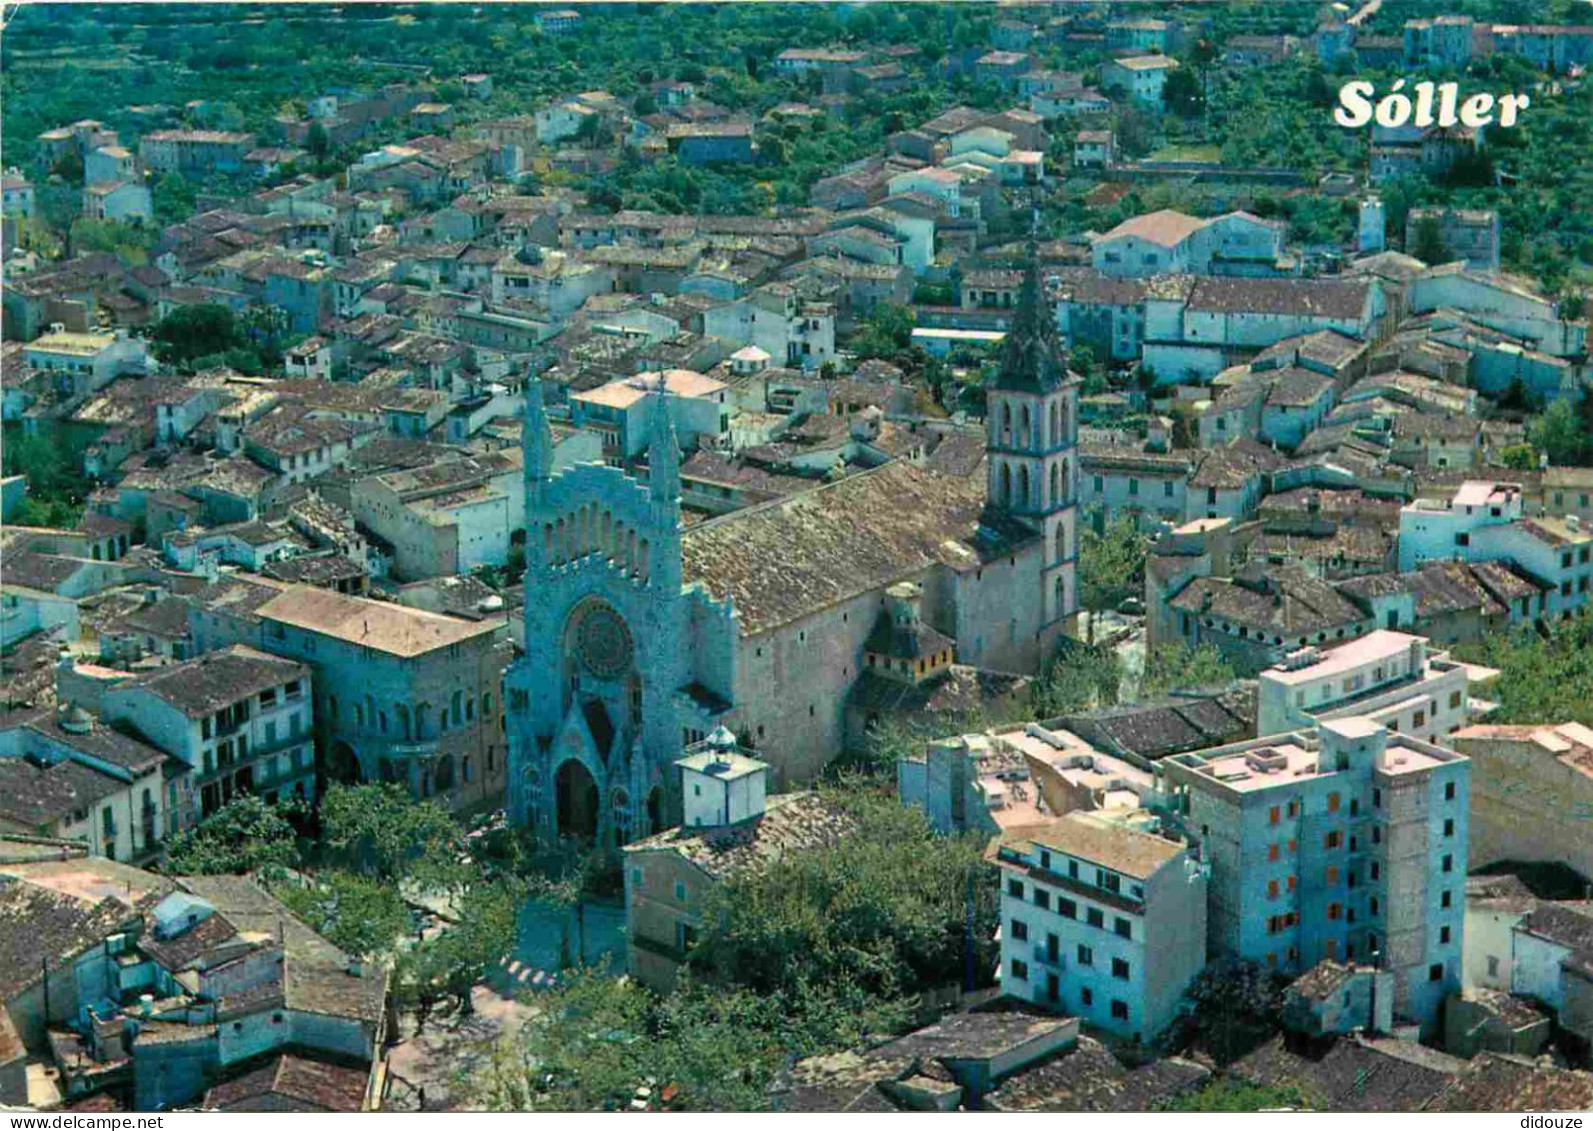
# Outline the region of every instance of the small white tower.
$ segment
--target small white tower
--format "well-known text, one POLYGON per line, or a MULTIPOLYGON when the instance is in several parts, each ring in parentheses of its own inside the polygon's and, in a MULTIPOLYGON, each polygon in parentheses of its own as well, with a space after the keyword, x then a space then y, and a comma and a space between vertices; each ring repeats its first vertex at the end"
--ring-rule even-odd
POLYGON ((1359 211, 1358 250, 1363 255, 1381 252, 1386 249, 1386 223, 1383 203, 1378 196, 1370 196, 1362 200, 1359 211))
POLYGON ((687 755, 676 762, 682 773, 683 823, 685 828, 716 828, 739 824, 762 816, 765 811, 768 765, 740 751, 734 734, 722 725, 701 742, 688 749, 687 755))

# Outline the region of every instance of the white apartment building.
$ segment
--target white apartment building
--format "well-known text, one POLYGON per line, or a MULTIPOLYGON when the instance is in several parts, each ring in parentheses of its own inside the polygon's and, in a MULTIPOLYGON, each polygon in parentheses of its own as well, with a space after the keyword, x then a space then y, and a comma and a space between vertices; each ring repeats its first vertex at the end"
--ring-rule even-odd
POLYGON ((1523 518, 1523 493, 1519 484, 1467 480, 1449 500, 1416 499, 1400 512, 1399 569, 1405 573, 1430 560, 1455 560, 1471 562, 1508 561, 1546 585, 1544 616, 1564 617, 1585 605, 1593 582, 1593 536, 1578 516, 1523 518))
POLYGON ((1431 651, 1427 638, 1382 628, 1332 649, 1301 648, 1280 664, 1259 674, 1257 734, 1270 735, 1313 725, 1320 720, 1362 715, 1394 731, 1415 735, 1434 742, 1467 725, 1479 703, 1468 694, 1471 681, 1492 678, 1497 672, 1453 661, 1445 653, 1431 651))
POLYGON ((1268 736, 1195 753, 1173 755, 1157 763, 1185 829, 1211 871, 1208 942, 1212 955, 1236 957, 1295 975, 1326 959, 1367 962, 1394 974, 1394 1014, 1434 1032, 1445 997, 1460 986, 1469 832, 1470 760, 1452 750, 1386 728, 1367 718, 1350 717, 1319 722, 1314 730, 1268 736))
POLYGON ((1184 844, 1105 815, 1075 811, 1043 825, 1015 830, 1000 838, 994 858, 1002 873, 1001 920, 1001 985, 1007 994, 1075 1015, 1107 1031, 1138 1041, 1151 1041, 1174 1020, 1184 991, 1205 965, 1206 876, 1184 844))
POLYGON ((311 672, 307 666, 239 645, 210 653, 107 689, 101 707, 106 718, 131 723, 151 742, 190 767, 198 804, 181 789, 167 798, 168 810, 176 816, 176 827, 186 827, 244 794, 257 793, 269 802, 288 797, 313 798, 315 794, 311 672))

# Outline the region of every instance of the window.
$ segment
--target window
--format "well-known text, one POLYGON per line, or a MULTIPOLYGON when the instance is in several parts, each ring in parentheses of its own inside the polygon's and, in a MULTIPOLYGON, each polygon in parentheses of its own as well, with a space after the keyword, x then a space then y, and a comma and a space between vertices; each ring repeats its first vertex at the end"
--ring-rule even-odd
POLYGON ((1300 811, 1300 801, 1290 801, 1287 807, 1287 816, 1292 819, 1298 816, 1300 811))
POLYGON ((1382 798, 1381 788, 1374 788, 1373 793, 1373 808, 1381 808, 1382 798))
POLYGON ((1267 899, 1274 899, 1278 897, 1280 890, 1279 882, 1276 879, 1267 881, 1267 899))
POLYGON ((1130 922, 1127 918, 1121 917, 1116 917, 1114 923, 1114 933, 1120 937, 1127 939, 1132 939, 1132 931, 1130 922))
POLYGON ((1444 796, 1446 801, 1453 801, 1456 797, 1456 783, 1452 782, 1448 782, 1445 786, 1445 791, 1444 796))
POLYGON ((1027 924, 1020 920, 1011 920, 1011 931, 1013 939, 1017 941, 1026 941, 1028 937, 1027 924))
POLYGON ((1326 881, 1328 885, 1336 885, 1339 880, 1339 868, 1335 865, 1331 865, 1326 868, 1326 881))
POLYGON ((1076 959, 1078 964, 1082 966, 1093 966, 1093 948, 1082 944, 1078 944, 1076 952, 1076 959))
POLYGON ((1061 897, 1059 897, 1058 902, 1057 909, 1060 914, 1068 918, 1073 919, 1077 919, 1077 905, 1073 900, 1061 897))
POLYGON ((1429 971, 1429 982, 1435 982, 1442 981, 1444 976, 1444 966, 1440 963, 1435 963, 1430 966, 1429 971))
POLYGON ((676 881, 673 888, 674 896, 677 902, 685 902, 686 898, 686 887, 684 883, 680 881, 676 881))
POLYGON ((1451 940, 1451 928, 1447 926, 1440 927, 1439 938, 1440 944, 1448 944, 1451 940))
POLYGON ((1014 978, 1020 980, 1027 980, 1028 974, 1028 970, 1026 962, 1018 959, 1013 959, 1010 965, 1011 973, 1014 978))
POLYGON ((1129 964, 1126 960, 1119 958, 1112 959, 1112 973, 1113 977, 1121 980, 1128 980, 1130 977, 1130 968, 1129 964))
POLYGON ((1099 909, 1090 907, 1087 911, 1087 921, 1090 926, 1100 928, 1104 926, 1104 913, 1099 909))
POLYGON ((1412 724, 1413 728, 1419 728, 1425 725, 1426 717, 1425 711, 1419 710, 1414 712, 1412 720, 1412 724))
POLYGON ((1280 847, 1276 842, 1269 846, 1267 859, 1270 861, 1277 861, 1280 857, 1280 847))
POLYGON ((1452 837, 1454 834, 1455 823, 1453 818, 1446 818, 1443 827, 1443 835, 1446 837, 1452 837))
MULTIPOLYGON (((1456 709, 1460 707, 1462 698, 1462 693, 1458 691, 1453 691, 1449 698, 1449 708, 1456 709)), ((1446 788, 1446 796, 1452 797, 1453 783, 1450 783, 1446 788)))
POLYGON ((1034 902, 1036 906, 1045 909, 1049 909, 1050 905, 1050 893, 1043 889, 1036 887, 1034 890, 1034 902))
POLYGON ((1328 794, 1327 803, 1327 811, 1331 813, 1339 811, 1341 800, 1340 794, 1336 792, 1328 794))
POLYGON ((1050 852, 1046 850, 1042 850, 1040 854, 1040 859, 1041 867, 1049 870, 1051 867, 1051 856, 1050 852))
POLYGON ((1500 966, 1499 957, 1491 955, 1487 957, 1487 967, 1488 975, 1494 977, 1498 975, 1500 966))
POLYGON ((1343 913, 1342 904, 1336 903, 1329 903, 1327 907, 1327 918, 1331 921, 1336 921, 1342 918, 1343 913))
POLYGON ((1278 825, 1281 820, 1281 809, 1275 806, 1270 808, 1269 813, 1269 825, 1278 825))
POLYGON ((1324 845, 1326 849, 1336 849, 1340 847, 1342 843, 1342 833, 1338 831, 1332 831, 1327 834, 1325 838, 1324 845))
POLYGON ((1008 894, 1017 898, 1022 898, 1024 894, 1024 886, 1021 880, 1014 879, 1008 879, 1007 890, 1008 894))
POLYGON ((1113 999, 1111 1006, 1111 1016, 1115 1019, 1127 1021, 1129 1017, 1129 1008, 1126 1002, 1119 999, 1113 999))
POLYGON ((1451 873, 1453 870, 1453 858, 1451 854, 1446 854, 1442 857, 1441 864, 1441 870, 1445 873, 1451 873))
POLYGON ((1451 891, 1444 891, 1441 895, 1441 908, 1447 909, 1451 908, 1453 903, 1451 891))
POLYGON ((1086 987, 1081 989, 1081 1004, 1085 1007, 1093 1006, 1093 993, 1090 988, 1086 987))

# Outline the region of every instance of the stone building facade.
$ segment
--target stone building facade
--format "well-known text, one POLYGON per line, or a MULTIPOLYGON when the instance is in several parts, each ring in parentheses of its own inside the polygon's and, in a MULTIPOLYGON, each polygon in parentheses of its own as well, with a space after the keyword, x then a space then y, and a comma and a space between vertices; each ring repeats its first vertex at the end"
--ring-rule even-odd
POLYGON ((541 389, 530 385, 523 442, 527 525, 525 656, 507 674, 511 817, 545 836, 580 835, 619 845, 676 824, 680 809, 673 763, 680 750, 723 724, 770 766, 771 786, 781 790, 814 777, 845 745, 848 702, 866 668, 865 648, 895 585, 910 581, 920 590, 922 622, 952 640, 958 663, 1012 674, 1036 671, 1076 612, 1077 380, 1065 369, 1052 324, 1040 314, 1038 267, 1031 261, 998 379, 992 383, 986 476, 951 476, 898 461, 767 504, 721 516, 681 531, 680 454, 668 408, 653 414, 645 483, 617 468, 585 464, 554 473, 541 389))

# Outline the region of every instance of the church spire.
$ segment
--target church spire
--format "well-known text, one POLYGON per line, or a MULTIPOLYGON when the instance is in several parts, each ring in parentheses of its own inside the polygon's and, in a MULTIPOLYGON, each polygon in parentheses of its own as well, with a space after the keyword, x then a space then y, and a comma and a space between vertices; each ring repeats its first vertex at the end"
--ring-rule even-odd
POLYGON ((648 457, 650 494, 654 501, 673 504, 679 500, 681 455, 668 404, 667 375, 660 371, 653 404, 648 457))
POLYGON ((528 483, 548 480, 551 474, 552 460, 552 442, 551 433, 543 402, 542 382, 538 377, 530 376, 524 391, 525 405, 521 442, 523 461, 523 476, 528 483))
POLYGON ((1032 216, 1029 237, 1027 241, 1023 279, 1014 316, 1003 345, 1002 359, 994 388, 1013 391, 1046 394, 1059 387, 1066 378, 1066 369, 1056 335, 1054 315, 1046 305, 1040 273, 1036 230, 1038 223, 1037 216, 1032 216))

